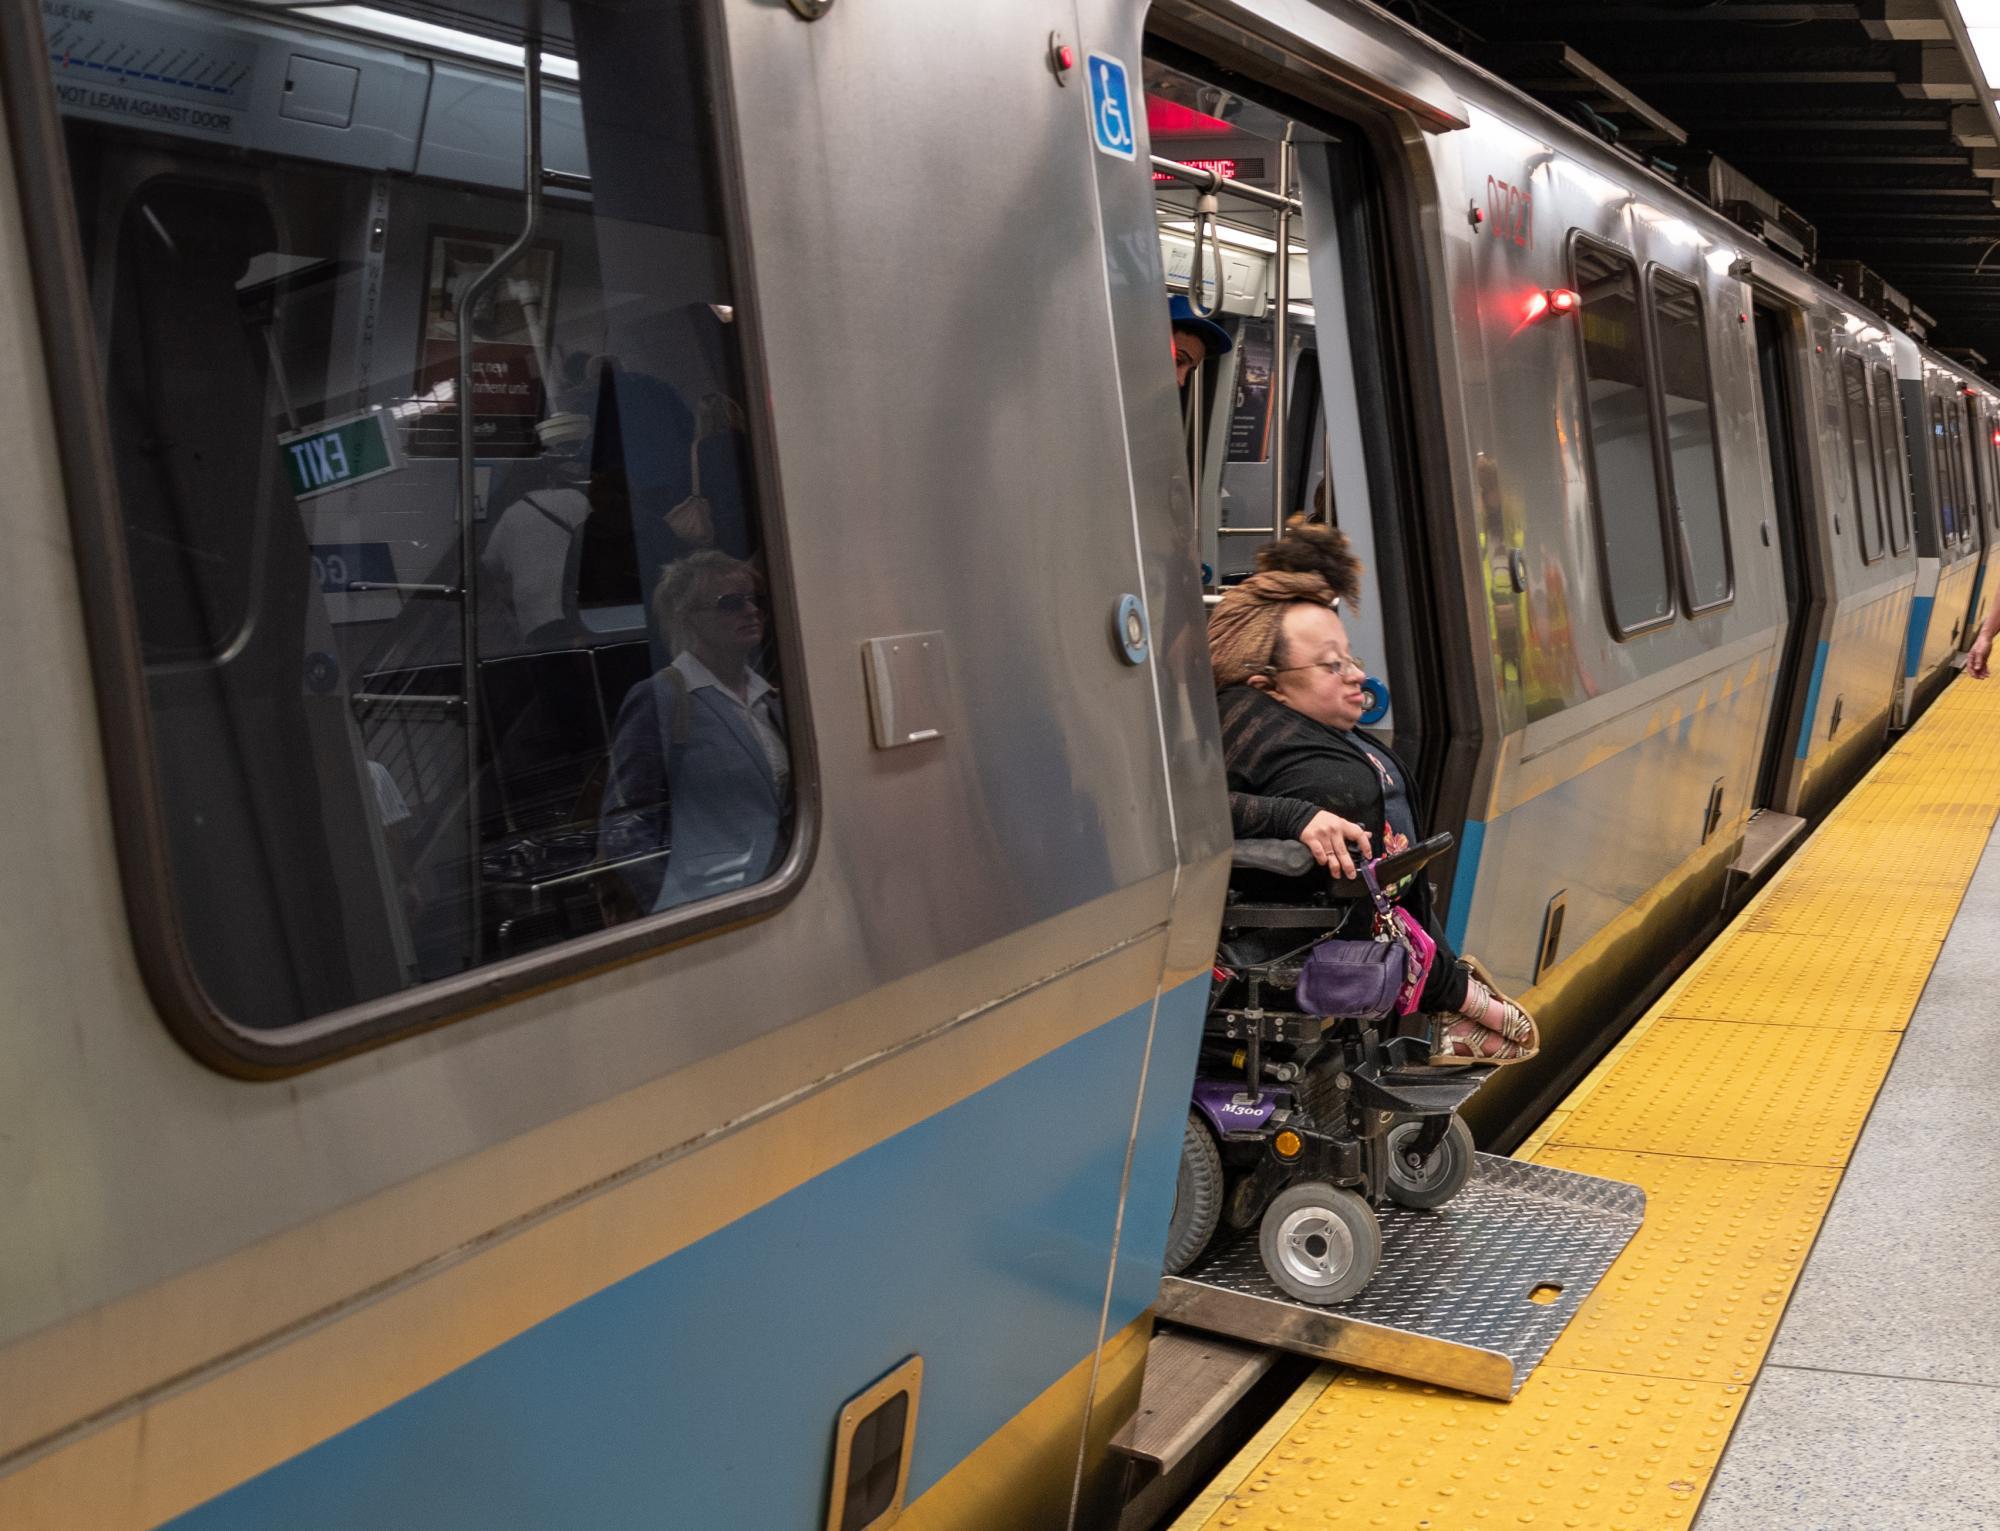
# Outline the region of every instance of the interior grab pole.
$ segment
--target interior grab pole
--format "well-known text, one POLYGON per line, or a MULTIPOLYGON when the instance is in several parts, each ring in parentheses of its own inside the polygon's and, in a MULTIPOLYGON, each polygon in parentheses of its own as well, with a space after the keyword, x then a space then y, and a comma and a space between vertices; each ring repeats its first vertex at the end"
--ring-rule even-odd
POLYGON ((1216 171, 1200 168, 1154 154, 1149 160, 1153 171, 1213 193, 1231 195, 1280 211, 1302 212, 1300 201, 1286 193, 1276 193, 1225 176, 1216 171))
POLYGON ((469 965, 478 965, 483 953, 483 916, 479 777, 481 714, 479 684, 477 510, 475 488, 475 415, 472 376, 473 327, 477 304, 535 240, 541 223, 543 185, 541 103, 542 65, 540 0, 528 0, 524 42, 524 221, 518 236, 458 293, 455 391, 458 431, 458 503, 460 630, 463 752, 467 870, 469 965))
POLYGON ((1294 148, 1289 123, 1278 149, 1278 189, 1283 202, 1276 212, 1273 286, 1275 307, 1272 329, 1272 350, 1269 398, 1271 417, 1268 435, 1272 474, 1272 540, 1283 537, 1289 508, 1287 497, 1287 424, 1289 308, 1290 225, 1296 203, 1289 197, 1294 148))

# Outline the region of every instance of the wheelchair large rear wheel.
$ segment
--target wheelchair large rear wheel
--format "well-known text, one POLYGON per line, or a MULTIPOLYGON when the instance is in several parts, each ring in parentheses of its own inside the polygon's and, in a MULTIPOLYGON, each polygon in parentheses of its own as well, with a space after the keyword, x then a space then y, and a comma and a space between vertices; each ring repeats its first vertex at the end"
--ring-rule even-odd
POLYGON ((1178 1173, 1165 1262, 1166 1274, 1177 1275, 1195 1261, 1206 1248, 1217 1227, 1224 1196, 1224 1173, 1217 1144, 1207 1123, 1198 1113, 1190 1111, 1185 1124, 1183 1150, 1178 1173))
POLYGON ((1259 1235, 1260 1256, 1268 1276, 1289 1296, 1306 1304, 1325 1305, 1342 1302, 1364 1289, 1379 1267, 1382 1249, 1379 1221, 1366 1200, 1354 1191, 1317 1181, 1292 1185, 1272 1200, 1261 1221, 1259 1235))

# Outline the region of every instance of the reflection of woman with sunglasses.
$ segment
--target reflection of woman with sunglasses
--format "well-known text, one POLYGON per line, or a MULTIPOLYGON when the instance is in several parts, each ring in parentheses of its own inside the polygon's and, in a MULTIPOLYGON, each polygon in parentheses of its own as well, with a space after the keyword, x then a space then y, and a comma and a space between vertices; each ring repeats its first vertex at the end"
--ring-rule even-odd
POLYGON ((760 881, 777 865, 786 844, 791 796, 789 758, 778 691, 751 663, 766 636, 759 577, 752 565, 711 548, 687 554, 670 565, 653 595, 653 613, 675 658, 628 694, 619 710, 599 832, 600 858, 620 866, 643 911, 657 911, 760 881))

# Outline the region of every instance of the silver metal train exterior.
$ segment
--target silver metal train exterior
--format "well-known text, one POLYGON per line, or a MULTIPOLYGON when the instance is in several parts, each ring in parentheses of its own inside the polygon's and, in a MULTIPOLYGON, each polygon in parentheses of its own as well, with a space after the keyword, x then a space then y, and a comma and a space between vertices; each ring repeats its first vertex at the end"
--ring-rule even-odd
MULTIPOLYGON (((670 14, 689 56, 654 59, 584 4, 546 7, 551 54, 577 63, 544 91, 553 312, 532 367, 622 321, 596 213, 617 191, 613 128, 688 99, 710 119, 719 209, 701 234, 647 248, 740 338, 746 495, 760 508, 797 803, 784 861, 744 892, 434 970, 395 904, 359 754, 296 876, 375 943, 373 985, 262 1027, 209 992, 283 966, 284 895, 175 848, 234 809, 233 755, 301 694, 294 667, 237 718, 207 690, 266 639, 193 656, 148 654, 136 614, 166 555, 127 534, 130 460, 204 429, 197 338, 276 345, 238 451, 264 499, 245 578, 333 660, 308 674, 318 738, 347 739, 369 684, 362 627, 406 633, 405 673, 452 661, 451 631, 404 615, 453 552, 460 454, 410 452, 436 399, 363 353, 418 350, 436 229, 491 252, 519 226, 522 10, 500 5, 349 14, 147 0, 11 4, 0 37, 8 153, 0 177, 0 400, 14 428, 0 786, 10 799, 0 908, 0 1523, 10 1527, 824 1525, 842 1405, 921 1356, 904 1525, 1103 1525, 1118 1478, 1108 1440, 1135 1402, 1228 855, 1198 569, 1221 515, 1186 475, 1160 305, 1167 277, 1146 157, 1095 148, 1089 82, 1051 69, 1062 46, 1129 66, 1161 52, 1312 121, 1367 162, 1371 276, 1302 168, 1320 370, 1387 368, 1387 391, 1327 386, 1319 437, 1365 458, 1372 587, 1361 615, 1440 826, 1462 838, 1446 892, 1452 931, 1543 1015, 1547 1058, 1489 1093, 1489 1130, 1532 1108, 1720 909, 1751 812, 1821 810, 1949 673, 1995 533, 1995 392, 1659 180, 1369 7, 1326 0, 1083 0, 1054 8, 718 0, 613 11, 670 14), (1591 420, 1583 345, 1621 343, 1651 369, 1652 301, 1623 339, 1536 303, 1577 283, 1578 239, 1620 252, 1700 325, 1726 536, 1727 599, 1696 604, 1676 571, 1656 620, 1616 633, 1599 530, 1608 458, 1681 463, 1676 422, 1591 420), (149 319, 168 360, 135 403, 121 393, 121 306, 164 185, 239 207, 277 259, 149 319), (300 366, 301 251, 331 283, 317 368, 359 368, 359 413, 403 410, 395 473, 294 504, 273 477, 338 391, 300 366), (210 109, 145 78, 78 84, 87 41, 109 35, 236 62, 210 109), (898 673, 919 742, 883 738, 887 639, 935 642, 942 667, 898 673), (286 105, 348 79, 346 122, 286 105), (371 577, 328 575, 327 553, 377 546, 371 577), (246 954, 247 974, 195 972, 188 948, 246 954)), ((453 725, 431 717, 406 735, 411 759, 448 774, 453 725)), ((431 855, 483 871, 443 792, 431 855)), ((385 766, 421 821, 431 788, 401 757, 385 766)), ((644 630, 629 611, 576 651, 644 630)))

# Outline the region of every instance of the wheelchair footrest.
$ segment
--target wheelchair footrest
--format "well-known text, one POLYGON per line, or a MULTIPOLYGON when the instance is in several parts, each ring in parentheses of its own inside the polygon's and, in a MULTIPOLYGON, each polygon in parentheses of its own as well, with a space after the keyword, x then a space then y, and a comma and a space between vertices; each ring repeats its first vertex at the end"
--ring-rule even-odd
POLYGON ((1407 1066, 1389 1069, 1366 1063, 1352 1072, 1356 1101, 1361 1106, 1409 1116, 1439 1115, 1454 1112, 1468 1100, 1494 1071, 1491 1065, 1445 1066, 1407 1066))

